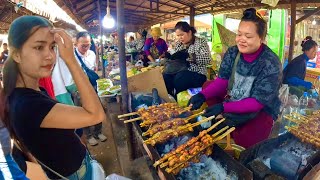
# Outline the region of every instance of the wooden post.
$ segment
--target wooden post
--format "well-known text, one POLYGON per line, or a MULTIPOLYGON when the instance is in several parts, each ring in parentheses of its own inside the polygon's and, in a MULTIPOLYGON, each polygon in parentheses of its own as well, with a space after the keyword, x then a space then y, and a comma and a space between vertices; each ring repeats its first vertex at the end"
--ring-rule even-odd
MULTIPOLYGON (((127 113, 128 111, 128 84, 126 68, 125 44, 125 38, 124 40, 125 33, 125 29, 124 24, 125 26, 124 17, 124 1, 122 0, 118 0, 116 1, 117 9, 117 23, 118 41, 119 59, 120 73, 121 91, 122 101, 122 105, 121 110, 122 108, 122 113, 127 113)), ((127 125, 126 123, 126 130, 127 142, 129 157, 131 160, 134 159, 133 144, 132 128, 132 124, 128 123, 127 125)))
POLYGON ((195 24, 195 8, 194 7, 190 7, 190 26, 193 26, 194 28, 195 24))
MULTIPOLYGON (((100 41, 100 49, 101 55, 102 71, 102 77, 104 78, 106 77, 105 73, 104 60, 103 58, 104 54, 104 49, 102 37, 103 35, 102 19, 101 15, 102 17, 101 12, 101 0, 99 0, 98 3, 99 20, 99 25, 100 41)), ((98 63, 97 67, 99 68, 99 60, 98 63)))
POLYGON ((295 34, 296 20, 296 0, 291 0, 291 24, 290 35, 290 39, 289 54, 288 59, 289 63, 291 61, 293 57, 294 47, 295 34))

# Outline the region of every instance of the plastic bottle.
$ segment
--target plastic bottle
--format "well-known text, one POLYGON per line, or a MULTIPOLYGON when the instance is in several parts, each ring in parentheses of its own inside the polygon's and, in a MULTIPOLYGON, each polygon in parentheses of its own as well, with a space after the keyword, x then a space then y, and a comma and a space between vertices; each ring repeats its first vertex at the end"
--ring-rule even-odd
POLYGON ((308 94, 307 92, 303 92, 305 93, 300 97, 299 102, 299 113, 303 115, 306 115, 308 108, 308 98, 309 100, 308 94))

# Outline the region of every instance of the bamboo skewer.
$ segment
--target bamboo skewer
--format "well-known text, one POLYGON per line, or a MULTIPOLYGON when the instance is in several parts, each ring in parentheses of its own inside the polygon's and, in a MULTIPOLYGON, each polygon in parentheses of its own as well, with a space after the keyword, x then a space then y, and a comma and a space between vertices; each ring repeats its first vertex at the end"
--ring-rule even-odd
POLYGON ((133 122, 140 120, 142 120, 142 118, 140 117, 138 117, 133 119, 127 120, 125 120, 124 123, 128 123, 133 122))
MULTIPOLYGON (((183 126, 184 125, 189 121, 205 113, 204 112, 203 110, 202 112, 195 114, 192 115, 184 119, 182 118, 185 123, 185 124, 179 126, 183 126)), ((143 133, 142 132, 142 136, 145 136, 150 135, 150 130, 151 130, 153 126, 151 125, 147 131, 143 133)), ((163 123, 169 122, 169 123, 175 120, 175 119, 179 119, 177 118, 173 118, 172 120, 164 121, 163 123)), ((158 132, 166 130, 164 127, 163 129, 158 132)), ((173 126, 175 126, 174 124, 173 126)), ((156 125, 157 127, 157 124, 156 125)))
POLYGON ((203 123, 211 120, 215 118, 215 116, 211 116, 209 117, 204 119, 192 124, 191 125, 190 127, 192 128, 197 126, 203 123))
POLYGON ((209 147, 213 145, 216 142, 221 140, 233 131, 236 129, 233 127, 232 127, 220 136, 214 139, 213 142, 201 149, 197 154, 193 155, 192 155, 183 162, 182 162, 179 164, 171 168, 167 168, 166 171, 166 172, 170 173, 177 168, 178 168, 186 163, 190 160, 195 157, 201 152, 205 150, 209 147))
MULTIPOLYGON (((177 147, 178 148, 165 155, 161 158, 159 159, 161 160, 156 161, 153 166, 155 167, 167 160, 172 156, 175 155, 175 151, 181 146, 177 147)), ((223 132, 229 128, 229 126, 227 126, 223 128, 218 131, 212 135, 212 137, 216 137, 223 132)), ((204 132, 205 134, 209 132, 215 127, 223 121, 225 120, 223 118, 222 120, 218 122, 212 126, 208 129, 201 132, 204 132)), ((195 138, 197 138, 196 141, 198 141, 201 137, 199 135, 195 138)), ((184 146, 184 149, 189 147, 187 144, 185 148, 184 146)))
POLYGON ((289 116, 284 115, 286 116, 283 117, 290 121, 298 124, 302 123, 302 122, 289 116))
POLYGON ((213 125, 209 128, 205 130, 207 134, 209 132, 215 128, 220 124, 225 121, 225 118, 224 118, 220 120, 213 125))
MULTIPOLYGON (((139 115, 139 112, 130 112, 132 113, 121 114, 123 115, 118 115, 118 119, 120 119, 131 116, 135 115, 139 115)), ((191 107, 187 107, 182 109, 184 111, 182 112, 189 111, 191 110, 191 107)))
POLYGON ((299 131, 300 130, 296 127, 286 127, 288 126, 284 127, 290 132, 296 132, 298 133, 293 133, 293 135, 299 138, 303 142, 305 142, 315 145, 316 147, 320 147, 320 140, 316 137, 305 132, 299 131), (309 138, 307 139, 304 138, 309 138))
MULTIPOLYGON (((156 139, 159 135, 160 133, 164 133, 168 135, 172 135, 177 136, 179 135, 178 132, 177 132, 172 129, 167 129, 169 130, 165 130, 157 133, 148 139, 143 142, 150 145, 152 141, 156 141, 153 139, 156 139)), ((192 129, 192 128, 197 126, 203 123, 211 120, 215 118, 215 116, 210 116, 212 117, 209 117, 205 119, 195 123, 191 124, 187 125, 189 124, 182 126, 179 127, 182 128, 178 130, 181 131, 188 129, 192 129)))
POLYGON ((133 112, 131 113, 130 113, 119 115, 118 116, 119 119, 127 117, 134 115, 138 115, 138 112, 133 112))
MULTIPOLYGON (((230 126, 227 126, 221 129, 217 132, 214 134, 210 136, 213 137, 213 138, 219 136, 222 132, 226 131, 229 127, 230 126)), ((162 163, 160 166, 160 168, 163 168, 169 165, 167 164, 170 162, 164 162, 166 163, 162 163)), ((166 159, 164 160, 166 160, 173 156, 175 154, 173 154, 166 159)), ((156 162, 154 166, 155 166, 155 167, 159 164, 161 163, 156 164, 156 162)))
MULTIPOLYGON (((153 124, 155 123, 151 123, 147 121, 143 121, 145 122, 140 123, 140 127, 145 127, 153 124)), ((190 110, 192 108, 188 107, 186 108, 185 108, 179 113, 182 114, 190 110)))

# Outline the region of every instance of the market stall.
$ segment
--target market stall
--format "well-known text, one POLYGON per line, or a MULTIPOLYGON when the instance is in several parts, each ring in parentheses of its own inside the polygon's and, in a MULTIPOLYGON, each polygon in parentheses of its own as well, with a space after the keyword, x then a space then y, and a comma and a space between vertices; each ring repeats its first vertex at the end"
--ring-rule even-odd
POLYGON ((202 112, 193 112, 186 108, 182 108, 174 103, 166 103, 155 106, 150 106, 147 108, 141 108, 135 112, 117 116, 121 120, 128 117, 133 117, 129 120, 124 120, 124 123, 133 123, 135 129, 139 135, 138 139, 143 143, 143 147, 154 164, 152 168, 156 171, 161 179, 281 179, 302 179, 312 168, 320 162, 319 122, 318 111, 315 111, 313 115, 305 116, 293 113, 285 116, 286 120, 291 123, 286 123, 287 132, 278 137, 266 140, 246 150, 235 145, 230 146, 230 134, 235 128, 227 126, 222 126, 224 119, 215 120, 215 124, 204 129, 200 128, 200 124, 204 124, 216 117, 211 117, 204 119, 198 119, 202 112))

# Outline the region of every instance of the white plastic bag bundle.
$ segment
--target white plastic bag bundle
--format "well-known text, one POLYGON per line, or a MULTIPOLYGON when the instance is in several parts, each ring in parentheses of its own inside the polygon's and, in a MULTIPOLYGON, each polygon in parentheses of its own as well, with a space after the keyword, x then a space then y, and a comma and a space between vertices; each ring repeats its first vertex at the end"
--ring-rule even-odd
POLYGON ((289 94, 289 88, 288 84, 283 84, 279 90, 279 98, 281 102, 280 111, 281 113, 282 111, 286 106, 288 102, 289 94))
POLYGON ((118 175, 114 173, 109 175, 106 177, 106 180, 131 180, 131 179, 118 175))

